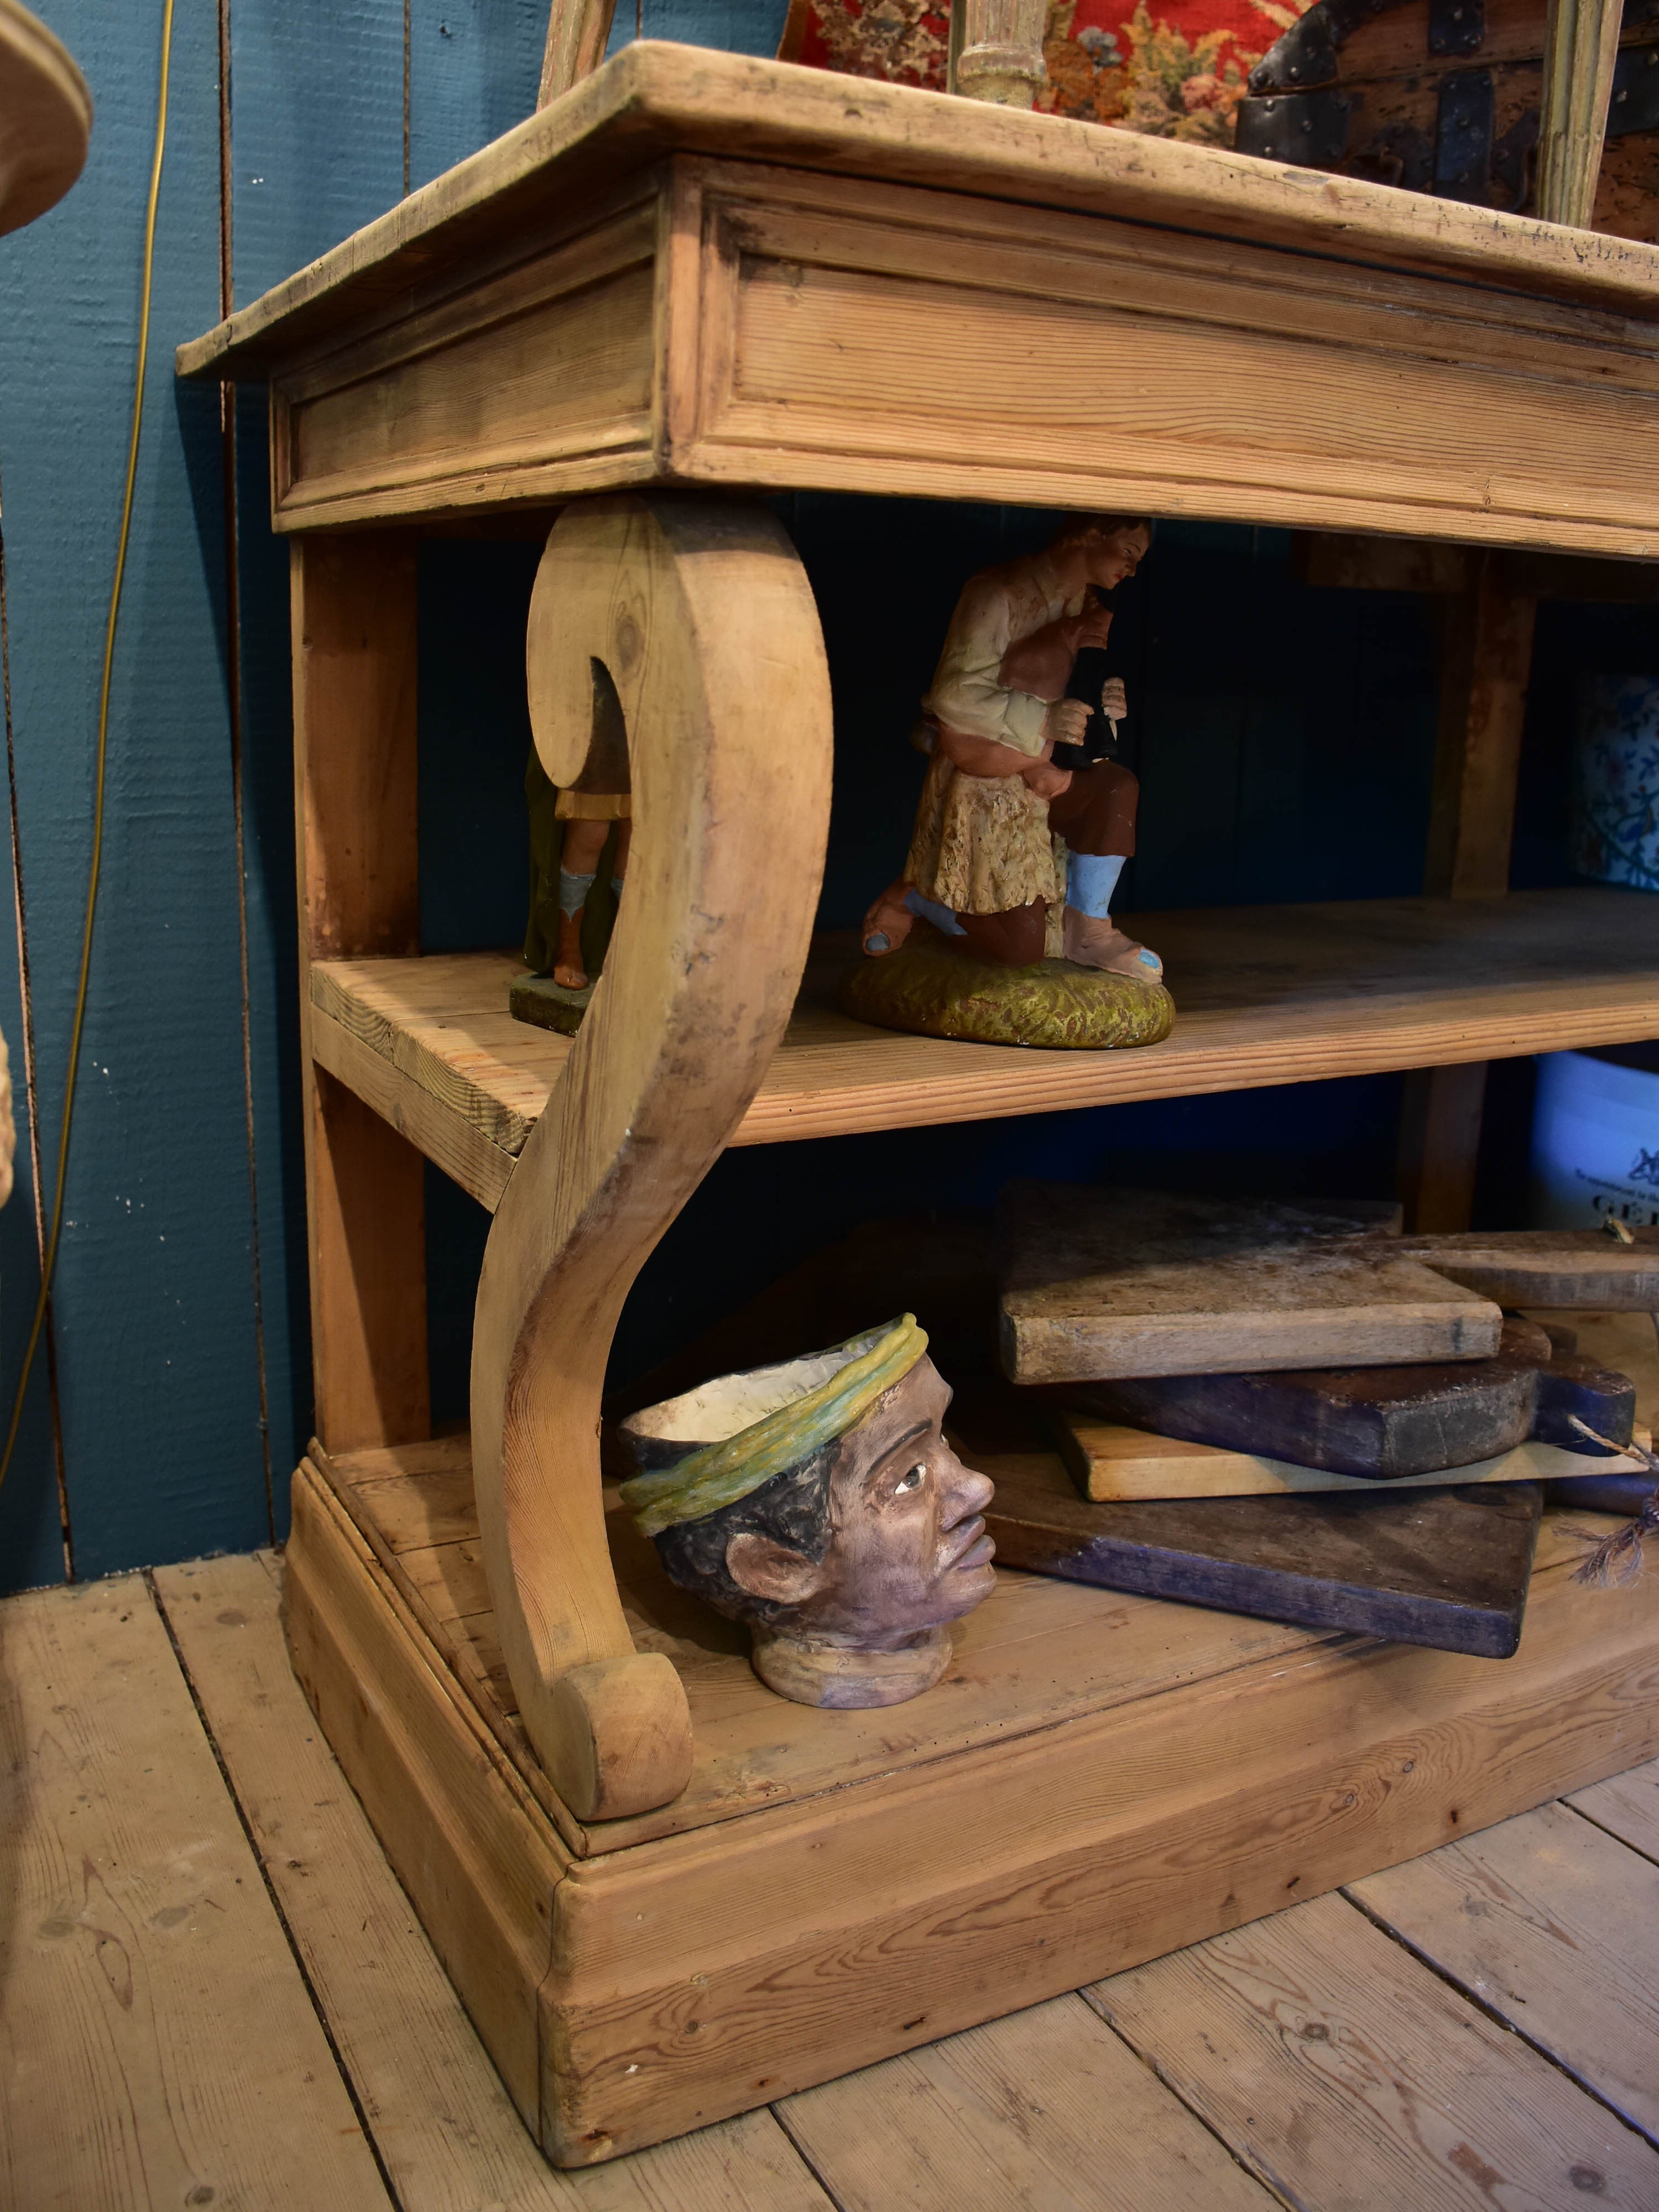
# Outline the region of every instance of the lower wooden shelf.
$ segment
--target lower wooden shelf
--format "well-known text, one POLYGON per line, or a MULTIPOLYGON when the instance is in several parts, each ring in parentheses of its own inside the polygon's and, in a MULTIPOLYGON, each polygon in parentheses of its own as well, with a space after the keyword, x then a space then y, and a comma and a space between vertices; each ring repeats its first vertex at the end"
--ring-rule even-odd
POLYGON ((927 1696, 888 1712, 829 1714, 784 1704, 751 1676, 738 1636, 668 1585, 651 1550, 620 1523, 612 1548, 635 1640, 670 1655, 686 1683, 698 1749, 691 1785, 676 1803, 638 1820, 584 1826, 556 1798, 524 1740, 495 1645, 478 1551, 466 1441, 453 1439, 301 1463, 287 1565, 287 1623, 298 1677, 520 2109, 556 2162, 588 2164, 719 2118, 1257 1917, 1632 1765, 1659 1749, 1659 1577, 1601 1592, 1572 1580, 1580 1544, 1547 1516, 1520 1653, 1500 1662, 1310 1632, 1012 1573, 957 1632, 954 1666, 927 1696))
MULTIPOLYGON (((1129 921, 1162 954, 1180 1012, 1173 1036, 1153 1048, 1109 1053, 1029 1052, 894 1035, 849 1019, 834 1006, 835 982, 856 951, 853 939, 824 942, 809 967, 793 1023, 734 1142, 765 1143, 1462 1062, 1659 1036, 1659 900, 1617 889, 1579 888, 1467 902, 1418 899, 1169 913, 1129 921)), ((485 1206, 493 1208, 570 1048, 569 1041, 514 1021, 506 1011, 509 981, 524 971, 514 953, 479 952, 397 960, 326 960, 311 967, 313 1055, 485 1206)))

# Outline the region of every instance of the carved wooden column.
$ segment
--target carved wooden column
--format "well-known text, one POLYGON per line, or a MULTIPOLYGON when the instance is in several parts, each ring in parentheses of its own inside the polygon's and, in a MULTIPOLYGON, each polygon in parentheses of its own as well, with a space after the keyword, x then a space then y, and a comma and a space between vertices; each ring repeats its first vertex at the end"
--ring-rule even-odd
POLYGON ((605 1364, 622 1304, 638 1270, 745 1113, 791 1012, 816 911, 828 822, 832 732, 827 672, 814 603, 793 547, 765 511, 670 497, 599 499, 568 507, 550 536, 532 602, 528 690, 538 752, 551 780, 569 786, 581 774, 592 738, 597 670, 612 681, 627 722, 635 830, 628 878, 605 969, 569 1058, 496 1210, 478 1292, 471 1383, 474 1471, 487 1571, 507 1663, 526 1729, 561 1795, 580 1818, 609 1818, 661 1805, 685 1787, 692 1750, 684 1690, 665 1656, 635 1652, 611 1572, 604 1524, 597 1433, 605 1364))

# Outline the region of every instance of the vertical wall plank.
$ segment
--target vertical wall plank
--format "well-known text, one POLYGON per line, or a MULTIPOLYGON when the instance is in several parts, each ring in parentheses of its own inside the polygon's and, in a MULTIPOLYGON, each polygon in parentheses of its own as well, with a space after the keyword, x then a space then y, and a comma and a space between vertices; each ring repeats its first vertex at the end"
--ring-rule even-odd
MULTIPOLYGON (((3 875, 11 888, 10 926, 0 920, 0 1027, 9 1048, 17 1137, 13 1194, 0 1216, 0 1424, 8 1424, 20 1384, 33 1310, 39 1295, 43 1229, 30 1139, 37 1134, 29 1115, 29 1059, 25 1026, 24 984, 27 957, 26 903, 15 869, 16 847, 9 837, 3 875)), ((50 1388, 51 1316, 28 1387, 10 1474, 0 1493, 0 1559, 7 1562, 14 1587, 26 1588, 58 1581, 66 1574, 68 1542, 58 1480, 58 1442, 50 1388)), ((4 612, 3 455, 0 453, 0 649, 6 645, 4 612)))
MULTIPOLYGON (((56 1297, 67 1477, 82 1573, 265 1540, 267 1530, 253 1329, 234 837, 223 667, 223 534, 217 393, 177 389, 170 355, 177 337, 212 322, 218 310, 218 125, 216 30, 211 9, 177 14, 167 152, 159 210, 146 422, 113 684, 105 868, 56 1297)), ((85 70, 97 112, 87 172, 59 207, 7 242, 0 331, 0 431, 20 827, 29 912, 42 1155, 52 1160, 61 1123, 90 833, 100 653, 121 505, 136 348, 143 223, 155 112, 161 14, 156 0, 113 10, 92 0, 46 0, 42 11, 85 70)), ((27 1324, 27 1270, 19 1267, 0 1296, 6 1329, 27 1324)), ((35 1435, 19 1494, 48 1495, 35 1435)), ((40 1554, 4 1561, 6 1579, 38 1575, 40 1554)))
POLYGON ((231 0, 233 257, 236 305, 245 304, 394 204, 403 191, 404 112, 404 0, 231 0))
POLYGON ((413 191, 533 113, 549 13, 544 0, 410 0, 410 184, 413 191))
MULTIPOLYGON (((236 397, 236 523, 241 679, 241 786, 249 972, 249 1029, 264 1349, 278 1536, 285 1534, 287 1478, 313 1425, 294 837, 288 546, 270 532, 264 392, 243 387, 236 397)), ((404 189, 404 0, 223 0, 229 16, 231 236, 235 305, 246 302, 394 204, 404 189)))

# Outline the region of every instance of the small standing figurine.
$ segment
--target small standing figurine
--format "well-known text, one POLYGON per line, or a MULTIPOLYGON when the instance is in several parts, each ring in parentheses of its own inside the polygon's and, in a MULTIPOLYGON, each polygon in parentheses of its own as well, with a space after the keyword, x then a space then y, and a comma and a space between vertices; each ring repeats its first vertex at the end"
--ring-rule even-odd
POLYGON ((509 993, 510 1011, 519 1018, 574 1035, 589 1000, 593 976, 607 950, 627 869, 631 833, 631 800, 627 793, 556 789, 532 749, 525 777, 529 817, 532 893, 523 957, 532 974, 514 980, 509 993))
MULTIPOLYGON (((1116 928, 1109 908, 1124 860, 1133 853, 1139 785, 1132 772, 1108 758, 1074 767, 1059 765, 1054 750, 1082 747, 1095 706, 1065 696, 1079 650, 1105 647, 1113 617, 1095 596, 1133 575, 1152 544, 1148 520, 1088 514, 1066 520, 1043 551, 979 573, 963 587, 923 712, 933 732, 932 756, 904 872, 871 908, 863 927, 866 953, 878 957, 897 950, 920 915, 984 961, 1025 968, 1055 952, 1073 964, 1156 981, 1163 972, 1157 955, 1116 928)), ((1100 692, 1099 715, 1115 723, 1127 711, 1122 683, 1113 678, 1100 692)))
POLYGON ((801 1704, 845 1708, 893 1705, 919 1694, 939 1678, 951 1656, 946 1624, 969 1613, 994 1588, 993 1547, 982 1519, 993 1485, 958 1460, 941 1431, 951 1393, 926 1355, 927 1336, 909 1315, 823 1352, 724 1378, 629 1417, 619 1430, 641 1473, 623 1486, 623 1498, 675 1582, 751 1628, 755 1672, 775 1691, 801 1704))

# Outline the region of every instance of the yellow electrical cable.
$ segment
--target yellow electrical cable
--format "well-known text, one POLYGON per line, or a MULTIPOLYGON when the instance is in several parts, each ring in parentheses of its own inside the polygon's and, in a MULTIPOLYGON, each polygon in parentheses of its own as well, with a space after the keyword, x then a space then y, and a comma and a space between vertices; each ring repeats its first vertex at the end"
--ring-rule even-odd
POLYGON ((51 1227, 40 1286, 0 1466, 0 1484, 9 1472, 21 1424, 29 1379, 43 1325, 62 1231, 71 1126, 86 1009, 101 860, 109 712, 114 647, 131 527, 142 425, 152 289, 154 249, 167 126, 174 0, 164 0, 157 117, 145 220, 138 338, 131 436, 123 509, 105 635, 97 737, 93 834, 78 985, 73 1019, 51 1227))

